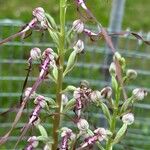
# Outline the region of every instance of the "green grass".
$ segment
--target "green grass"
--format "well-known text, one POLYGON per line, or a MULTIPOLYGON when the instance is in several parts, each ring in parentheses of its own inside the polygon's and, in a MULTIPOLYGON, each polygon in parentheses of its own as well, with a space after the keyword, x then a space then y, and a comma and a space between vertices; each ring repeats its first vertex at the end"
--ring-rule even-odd
MULTIPOLYGON (((58 2, 59 4, 59 0, 28 0, 24 1, 18 0, 0 0, 0 8, 1 12, 0 15, 0 19, 8 18, 13 19, 18 19, 27 22, 31 19, 32 15, 31 14, 33 8, 40 6, 44 8, 47 12, 51 13, 58 22, 59 16, 58 18, 59 7, 58 2)), ((124 19, 123 24, 123 28, 125 29, 130 26, 132 30, 134 30, 139 31, 137 30, 149 31, 149 17, 150 11, 149 7, 150 5, 150 1, 148 0, 126 0, 125 11, 124 19)), ((86 2, 88 3, 87 4, 92 11, 98 19, 104 26, 108 26, 111 7, 111 0, 90 0, 86 2)), ((69 3, 68 8, 67 19, 71 21, 77 18, 78 17, 76 13, 74 5, 73 0, 68 0, 69 3)))

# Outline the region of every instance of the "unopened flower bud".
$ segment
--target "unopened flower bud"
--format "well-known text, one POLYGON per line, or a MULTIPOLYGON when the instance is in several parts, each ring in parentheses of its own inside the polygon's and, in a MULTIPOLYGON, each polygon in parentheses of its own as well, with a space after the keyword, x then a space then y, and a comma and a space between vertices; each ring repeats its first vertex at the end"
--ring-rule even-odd
POLYGON ((45 49, 42 55, 43 58, 46 58, 48 56, 51 58, 49 59, 54 59, 54 53, 53 49, 50 48, 46 48, 48 49, 45 49))
POLYGON ((28 141, 30 144, 31 142, 32 147, 35 148, 37 147, 39 143, 37 137, 35 136, 33 136, 29 138, 28 141))
POLYGON ((134 89, 132 93, 133 97, 137 100, 143 100, 146 95, 147 97, 147 91, 145 89, 141 88, 137 88, 135 89, 134 89))
POLYGON ((98 91, 93 91, 90 96, 92 102, 96 102, 96 101, 101 99, 102 97, 101 93, 98 91))
POLYGON ((50 146, 46 144, 47 145, 45 145, 43 150, 51 150, 51 147, 50 146))
POLYGON ((110 65, 109 70, 110 74, 114 76, 115 74, 116 76, 116 66, 114 62, 113 61, 110 65))
POLYGON ((76 19, 73 23, 73 30, 78 33, 82 33, 84 29, 84 24, 79 18, 77 21, 76 19))
POLYGON ((120 62, 122 57, 121 56, 119 52, 115 52, 113 59, 115 60, 116 59, 120 62))
POLYGON ((63 137, 67 135, 67 133, 72 133, 72 130, 67 127, 63 127, 62 129, 61 127, 62 134, 61 132, 61 137, 63 137))
POLYGON ((66 89, 62 91, 66 92, 71 91, 75 91, 76 89, 77 88, 71 85, 68 85, 66 89))
POLYGON ((84 42, 82 40, 78 40, 74 47, 72 48, 74 49, 76 53, 81 53, 84 49, 84 42))
POLYGON ((41 50, 39 48, 35 47, 36 48, 31 49, 30 53, 30 57, 34 60, 38 60, 41 56, 41 50))
POLYGON ((80 87, 82 88, 86 87, 87 89, 89 86, 89 82, 86 80, 82 80, 80 83, 80 87))
POLYGON ((62 99, 63 105, 66 105, 68 101, 68 97, 64 94, 62 94, 62 99))
POLYGON ((34 98, 35 94, 36 94, 34 90, 31 94, 32 87, 29 87, 25 89, 24 96, 27 97, 29 96, 30 99, 34 98))
POLYGON ((99 141, 104 141, 102 140, 106 139, 107 135, 107 131, 103 128, 96 128, 98 129, 94 130, 94 133, 97 134, 97 137, 99 141))
POLYGON ((89 129, 89 125, 87 121, 84 119, 80 119, 77 124, 78 129, 81 131, 87 131, 89 129))
POLYGON ((56 65, 55 62, 55 57, 54 56, 55 54, 53 50, 54 49, 48 48, 46 49, 45 49, 42 55, 42 56, 44 59, 48 57, 49 57, 50 61, 50 66, 53 67, 56 65))
POLYGON ((39 22, 40 22, 44 20, 45 20, 45 12, 43 8, 42 7, 38 7, 34 9, 33 12, 33 16, 35 16, 39 22))
POLYGON ((108 86, 104 88, 101 90, 101 96, 106 99, 110 99, 112 95, 112 91, 111 87, 108 86))
POLYGON ((123 71, 126 65, 125 58, 121 56, 119 52, 115 52, 115 53, 113 57, 114 63, 116 59, 117 60, 121 66, 122 70, 123 68, 123 71))
POLYGON ((136 79, 137 76, 137 72, 135 70, 131 69, 130 69, 128 71, 127 69, 126 75, 128 79, 134 79, 132 80, 136 79))
POLYGON ((40 95, 37 97, 36 98, 34 101, 35 104, 39 105, 43 108, 44 108, 46 104, 45 99, 45 97, 41 95, 40 95))
POLYGON ((128 113, 128 114, 123 115, 122 119, 123 123, 129 125, 133 124, 134 120, 134 115, 132 113, 128 113))

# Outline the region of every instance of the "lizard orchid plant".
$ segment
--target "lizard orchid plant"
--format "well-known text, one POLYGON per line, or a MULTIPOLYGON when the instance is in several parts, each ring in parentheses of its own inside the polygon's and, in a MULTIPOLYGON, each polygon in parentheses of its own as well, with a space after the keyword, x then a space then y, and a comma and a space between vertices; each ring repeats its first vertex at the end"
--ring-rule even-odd
POLYGON ((22 31, 19 32, 0 42, 0 45, 13 39, 18 36, 25 37, 25 33, 29 30, 37 30, 39 31, 43 30, 48 31, 57 49, 48 48, 42 51, 42 50, 36 47, 31 50, 28 62, 31 66, 34 61, 39 61, 40 71, 34 84, 24 90, 24 95, 22 98, 21 104, 11 128, 0 140, 0 144, 3 144, 7 142, 11 133, 16 126, 20 119, 27 103, 29 99, 34 102, 33 110, 27 123, 21 130, 21 134, 15 146, 15 149, 22 138, 30 128, 32 126, 36 127, 40 132, 39 136, 32 135, 24 146, 26 150, 37 149, 39 144, 42 144, 44 150, 71 150, 75 149, 77 150, 98 148, 102 150, 112 150, 115 144, 119 143, 125 135, 127 130, 128 126, 134 123, 134 113, 132 107, 131 107, 134 103, 144 99, 147 94, 146 90, 142 88, 137 88, 133 90, 132 95, 127 95, 126 91, 124 87, 130 80, 134 80, 137 76, 136 70, 126 70, 126 63, 124 58, 114 48, 110 35, 116 34, 121 35, 131 34, 137 38, 144 41, 145 43, 150 44, 150 42, 145 40, 140 36, 133 32, 109 33, 107 32, 88 8, 84 0, 74 0, 75 8, 76 6, 80 17, 76 19, 70 29, 66 28, 66 22, 67 0, 60 0, 60 25, 56 24, 52 16, 46 13, 43 8, 39 7, 33 10, 33 18, 22 31), (81 34, 93 40, 94 36, 98 40, 104 39, 114 55, 113 57, 113 61, 110 65, 109 70, 111 77, 111 86, 107 86, 102 89, 95 90, 90 87, 89 83, 83 80, 78 87, 71 85, 64 87, 64 79, 67 75, 75 66, 78 57, 83 51, 85 49, 84 42, 80 39, 74 41, 74 36, 81 34), (95 106, 101 109, 106 119, 108 124, 106 128, 101 126, 98 123, 95 128, 92 124, 89 124, 88 119, 85 118, 84 113, 88 105, 95 106), (37 93, 37 89, 46 78, 50 78, 56 85, 56 93, 54 98, 44 96, 37 93), (52 130, 51 135, 49 135, 40 118, 41 112, 43 109, 52 119, 52 130), (97 26, 99 31, 94 32, 85 27, 85 23, 92 20, 97 26), (73 118, 70 117, 70 122, 65 123, 64 127, 62 123, 62 118, 69 116, 69 112, 73 112, 73 118), (64 64, 66 54, 70 53, 67 61, 67 65, 64 64), (66 94, 68 93, 71 95, 70 101, 66 94), (119 130, 116 122, 120 122, 119 130), (67 126, 67 125, 71 123, 71 127, 67 126), (72 43, 76 43, 73 46, 72 43))

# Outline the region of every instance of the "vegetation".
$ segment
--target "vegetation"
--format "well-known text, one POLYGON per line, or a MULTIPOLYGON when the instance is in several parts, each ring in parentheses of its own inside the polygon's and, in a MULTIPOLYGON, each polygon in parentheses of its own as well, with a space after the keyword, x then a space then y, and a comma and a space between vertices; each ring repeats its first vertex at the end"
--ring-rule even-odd
MULTIPOLYGON (((37 6, 41 6, 43 7, 54 16, 56 17, 57 22, 59 22, 59 16, 57 16, 59 9, 58 5, 59 1, 49 0, 51 1, 36 1, 37 2, 35 5, 35 1, 23 1, 16 0, 9 2, 11 1, 0 1, 0 5, 2 13, 0 14, 0 18, 10 18, 22 20, 25 22, 28 22, 32 16, 31 13, 32 9, 37 6), (49 10, 49 5, 53 6, 49 10), (12 14, 11 12, 7 10, 12 10, 12 14)), ((134 30, 138 30, 142 28, 144 31, 148 31, 149 27, 148 25, 149 21, 148 14, 149 9, 145 8, 149 6, 149 0, 143 2, 141 0, 137 0, 135 4, 133 1, 127 0, 126 6, 126 13, 124 17, 124 21, 123 26, 124 29, 129 26, 134 30), (133 20, 130 23, 129 20, 133 20)), ((108 20, 111 6, 111 2, 106 0, 100 0, 98 5, 97 0, 93 0, 91 5, 90 1, 86 3, 90 6, 90 8, 94 13, 97 18, 106 26, 108 25, 108 20), (99 6, 96 9, 95 6, 99 6), (98 11, 101 10, 101 12, 98 11)), ((1 51, 0 54, 0 58, 6 58, 10 59, 17 58, 15 59, 21 58, 25 59, 28 58, 28 54, 31 46, 21 48, 17 46, 5 46, 0 49, 5 49, 5 53, 1 51)), ((1 66, 3 71, 0 74, 2 76, 12 76, 10 75, 18 76, 24 76, 26 73, 26 65, 19 65, 17 66, 12 64, 11 67, 9 63, 1 66), (20 74, 18 75, 18 70, 20 70, 20 74), (8 68, 12 69, 7 70, 4 68, 8 68)), ((74 75, 74 77, 81 77, 80 75, 81 71, 83 75, 82 78, 89 76, 88 79, 103 79, 103 75, 100 73, 99 68, 92 71, 88 68, 84 68, 76 69, 72 72, 71 76, 74 75)), ((22 89, 23 82, 18 81, 11 81, 9 88, 8 86, 7 81, 3 81, 1 85, 3 85, 3 89, 0 90, 5 91, 16 92, 20 92, 21 87, 22 89)), ((85 57, 85 63, 90 61, 95 64, 101 63, 103 62, 103 58, 102 54, 97 55, 93 60, 93 56, 91 52, 87 47, 85 57)), ((141 63, 141 60, 137 59, 133 60, 134 59, 130 57, 126 59, 128 64, 130 64, 134 68, 149 68, 149 63, 145 61, 141 63)), ((133 84, 138 85, 149 86, 149 77, 145 78, 145 76, 139 75, 139 82, 133 82, 133 84)), ((145 124, 143 125, 137 123, 134 125, 135 129, 141 128, 141 131, 147 135, 149 135, 150 133, 147 132, 148 127, 145 120, 145 124)), ((72 13, 67 14, 67 20, 73 20, 77 18, 74 12, 72 4, 68 8, 72 13)), ((38 90, 42 93, 46 93, 50 91, 44 87, 50 86, 45 82, 44 85, 38 90)), ((136 114, 142 118, 143 115, 149 117, 143 110, 140 109, 136 110, 136 114)), ((5 37, 13 33, 19 29, 13 30, 9 31, 7 27, 3 34, 5 37)), ((35 46, 39 41, 39 37, 38 39, 34 32, 32 38, 26 39, 25 41, 31 41, 31 39, 35 39, 32 42, 36 41, 35 46)), ((8 103, 6 103, 6 97, 5 102, 1 102, 2 106, 8 107, 8 103)), ((15 130, 13 134, 18 136, 19 130, 15 130)), ((83 62, 83 55, 81 54, 79 61, 83 62)), ((13 99, 16 100, 11 103, 18 103, 18 97, 13 99)), ((34 70, 32 70, 32 75, 36 75, 37 72, 34 70)), ((5 117, 1 117, 1 122, 6 121, 5 117)), ((9 123, 10 121, 9 119, 13 120, 12 115, 7 119, 9 123)), ((130 49, 134 44, 133 41, 128 48, 130 49)), ((128 147, 133 146, 134 142, 133 143, 131 139, 131 143, 128 147)), ((124 48, 124 44, 121 44, 121 47, 124 48)), ((26 123, 25 117, 22 120, 26 123)), ((145 50, 145 46, 141 45, 144 47, 141 49, 145 50)), ((52 89, 52 93, 55 93, 54 89, 52 89)), ((11 145, 7 145, 9 149, 11 145)), ((70 79, 71 83, 74 81, 70 79)), ((99 88, 103 86, 98 85, 99 88)), ((7 131, 0 131, 4 133, 7 131)), ((146 148, 146 144, 145 146, 144 148, 146 148)), ((79 82, 75 84, 78 84, 79 82)), ((145 102, 148 103, 148 101, 145 102)))
MULTIPOLYGON (((26 22, 32 17, 30 13, 34 7, 42 6, 47 12, 49 12, 54 16, 55 16, 57 21, 59 21, 59 17, 58 15, 59 9, 58 4, 59 0, 36 0, 36 2, 33 0, 27 0, 23 1, 19 0, 0 0, 0 8, 1 12, 0 15, 0 19, 4 19, 6 18, 24 20, 22 21, 26 22)), ((142 30, 146 32, 149 31, 149 17, 150 11, 149 7, 150 5, 150 1, 148 0, 143 0, 145 1, 139 0, 126 0, 125 12, 123 24, 123 28, 125 29, 129 27, 133 30, 137 31, 142 29, 142 30)), ((89 9, 94 10, 94 14, 99 21, 103 22, 103 26, 108 26, 110 13, 111 7, 111 1, 113 0, 89 0, 85 3, 91 8, 89 9)), ((68 6, 70 14, 67 14, 67 20, 72 20, 76 18, 76 13, 75 13, 73 5, 68 6)), ((74 1, 70 0, 68 1, 72 2, 74 1)))

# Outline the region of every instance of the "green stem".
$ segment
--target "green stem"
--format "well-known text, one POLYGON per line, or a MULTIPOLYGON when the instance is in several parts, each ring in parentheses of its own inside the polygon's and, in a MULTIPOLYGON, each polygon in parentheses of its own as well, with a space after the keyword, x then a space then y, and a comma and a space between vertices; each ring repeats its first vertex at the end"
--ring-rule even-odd
MULTIPOLYGON (((115 99, 116 99, 115 103, 115 107, 114 108, 112 117, 110 125, 110 130, 114 136, 115 132, 116 124, 117 113, 118 115, 118 109, 120 97, 120 89, 118 84, 118 87, 116 91, 115 90, 116 94, 115 99)), ((112 150, 113 148, 113 144, 112 146, 113 141, 112 137, 110 137, 107 142, 106 145, 106 150, 112 150)))
POLYGON ((113 140, 109 139, 106 146, 106 150, 112 150, 112 141, 113 140))
POLYGON ((58 107, 55 111, 56 114, 58 114, 54 116, 53 125, 53 138, 54 142, 52 146, 52 150, 57 150, 58 146, 58 132, 60 124, 61 119, 59 114, 62 112, 60 112, 61 110, 61 104, 62 106, 61 98, 61 94, 63 83, 63 74, 64 60, 64 56, 65 40, 65 21, 66 5, 66 0, 60 0, 60 30, 59 43, 58 50, 59 60, 57 65, 58 69, 58 75, 56 91, 56 103, 58 106, 58 107))

